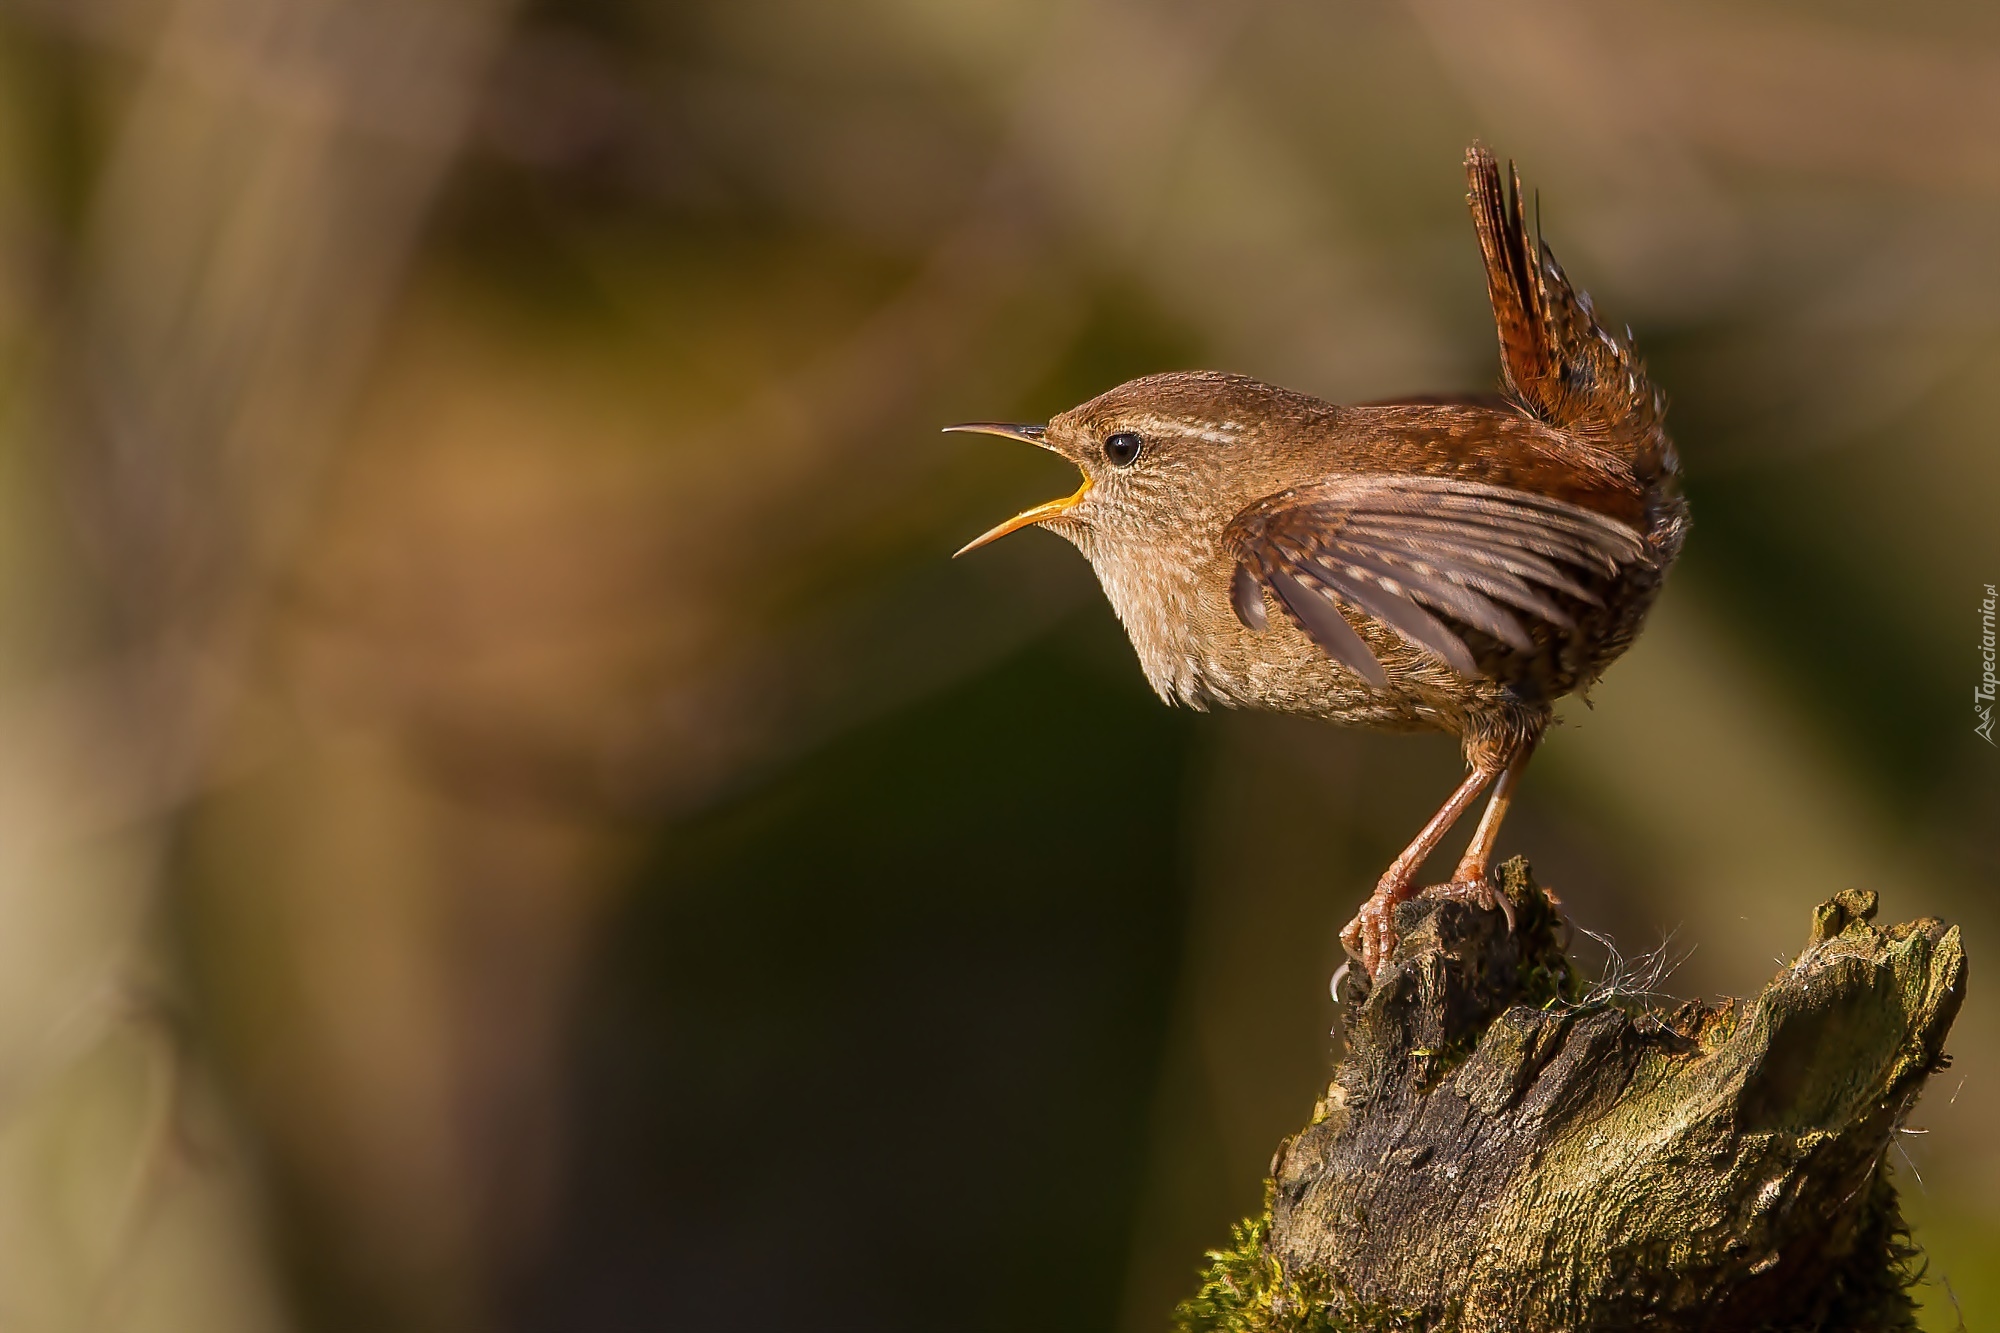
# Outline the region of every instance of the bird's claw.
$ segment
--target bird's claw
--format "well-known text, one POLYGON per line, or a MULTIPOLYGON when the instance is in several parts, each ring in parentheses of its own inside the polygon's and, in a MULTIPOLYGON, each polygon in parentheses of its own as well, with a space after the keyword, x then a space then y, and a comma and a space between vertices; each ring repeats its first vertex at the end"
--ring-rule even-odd
POLYGON ((1511 933, 1516 925, 1514 906, 1488 875, 1461 877, 1414 892, 1408 884, 1385 878, 1341 932, 1341 942, 1349 953, 1362 962, 1372 980, 1377 977, 1383 964, 1389 959, 1397 942, 1393 916, 1398 903, 1415 896, 1470 902, 1484 909, 1501 911, 1511 933))
POLYGON ((1470 902, 1487 910, 1500 910, 1511 933, 1516 928, 1515 908, 1504 892, 1494 884, 1490 875, 1482 875, 1476 878, 1455 878, 1447 883, 1430 886, 1422 890, 1420 896, 1470 902))
POLYGON ((1394 925, 1395 906, 1412 895, 1408 885, 1385 880, 1363 904, 1341 933, 1341 942, 1348 952, 1361 961, 1371 979, 1376 978, 1383 964, 1389 959, 1397 941, 1394 925))

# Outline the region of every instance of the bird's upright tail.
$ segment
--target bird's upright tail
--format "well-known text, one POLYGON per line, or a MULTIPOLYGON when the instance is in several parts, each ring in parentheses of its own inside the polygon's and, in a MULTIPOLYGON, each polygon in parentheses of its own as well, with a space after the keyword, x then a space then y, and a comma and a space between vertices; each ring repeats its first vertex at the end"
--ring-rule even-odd
POLYGON ((1663 428, 1665 400, 1629 343, 1599 325, 1588 294, 1573 289, 1548 247, 1527 230, 1519 178, 1510 161, 1505 186, 1494 154, 1476 143, 1466 154, 1469 199, 1485 263, 1507 389, 1513 398, 1539 419, 1631 458, 1641 476, 1677 471, 1673 450, 1663 428))

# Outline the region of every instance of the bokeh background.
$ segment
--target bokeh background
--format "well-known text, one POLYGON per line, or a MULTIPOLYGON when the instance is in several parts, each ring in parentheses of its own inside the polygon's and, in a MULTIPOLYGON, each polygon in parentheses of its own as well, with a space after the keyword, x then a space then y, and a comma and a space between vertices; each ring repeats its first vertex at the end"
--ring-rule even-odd
POLYGON ((936 430, 962 418, 1040 419, 1138 372, 1219 366, 1348 401, 1491 386, 1498 370, 1458 163, 1475 136, 1522 162, 1556 251, 1670 387, 1697 528, 1646 636, 1539 756, 1507 834, 1587 926, 1637 954, 1671 939, 1682 994, 1750 993, 1803 942, 1810 906, 1847 885, 1964 924, 1975 980, 1952 1049, 1894 1159, 1929 1264, 1927 1328, 2000 1323, 2000 1002, 1984 968, 2000 945, 2000 754, 1973 735, 1979 595, 2000 576, 2000 9, 1981 4, 1173 0, 6 0, 0 13, 0 1325, 18 1330, 1159 1330, 1328 1074, 1336 927, 1458 774, 1452 743, 1159 707, 1076 553, 1038 532, 951 563, 971 533, 1074 482, 1050 455, 936 430))

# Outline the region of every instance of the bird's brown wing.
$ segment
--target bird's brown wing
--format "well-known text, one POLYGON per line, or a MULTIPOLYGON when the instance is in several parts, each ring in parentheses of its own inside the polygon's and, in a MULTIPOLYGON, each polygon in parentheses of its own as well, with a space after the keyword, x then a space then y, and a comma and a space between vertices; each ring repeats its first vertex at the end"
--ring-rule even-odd
POLYGON ((1535 650, 1521 615, 1567 630, 1574 623, 1561 601, 1602 604, 1590 585, 1647 556, 1642 536, 1617 520, 1567 502, 1516 489, 1445 477, 1361 474, 1336 477, 1276 494, 1253 503, 1231 520, 1222 540, 1237 563, 1230 595, 1237 617, 1253 631, 1267 628, 1262 590, 1268 589, 1290 618, 1329 655, 1378 685, 1387 683, 1383 668, 1339 608, 1371 618, 1468 677, 1480 674, 1471 652, 1452 624, 1471 627, 1523 653, 1535 650))

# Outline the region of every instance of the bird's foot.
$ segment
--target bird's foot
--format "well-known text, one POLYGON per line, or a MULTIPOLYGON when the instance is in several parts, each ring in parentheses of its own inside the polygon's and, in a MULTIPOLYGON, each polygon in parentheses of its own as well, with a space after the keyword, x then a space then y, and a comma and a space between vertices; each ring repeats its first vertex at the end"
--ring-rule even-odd
POLYGON ((1394 912, 1397 904, 1413 896, 1414 889, 1407 881, 1385 878, 1343 929, 1340 938, 1347 951, 1362 962, 1372 981, 1391 955, 1397 940, 1394 925, 1394 912))
POLYGON ((1505 918, 1509 931, 1513 931, 1516 923, 1514 907, 1505 894, 1494 883, 1490 875, 1482 874, 1477 876, 1457 876, 1451 882, 1425 887, 1419 896, 1441 899, 1470 902, 1487 910, 1499 910, 1505 918))

